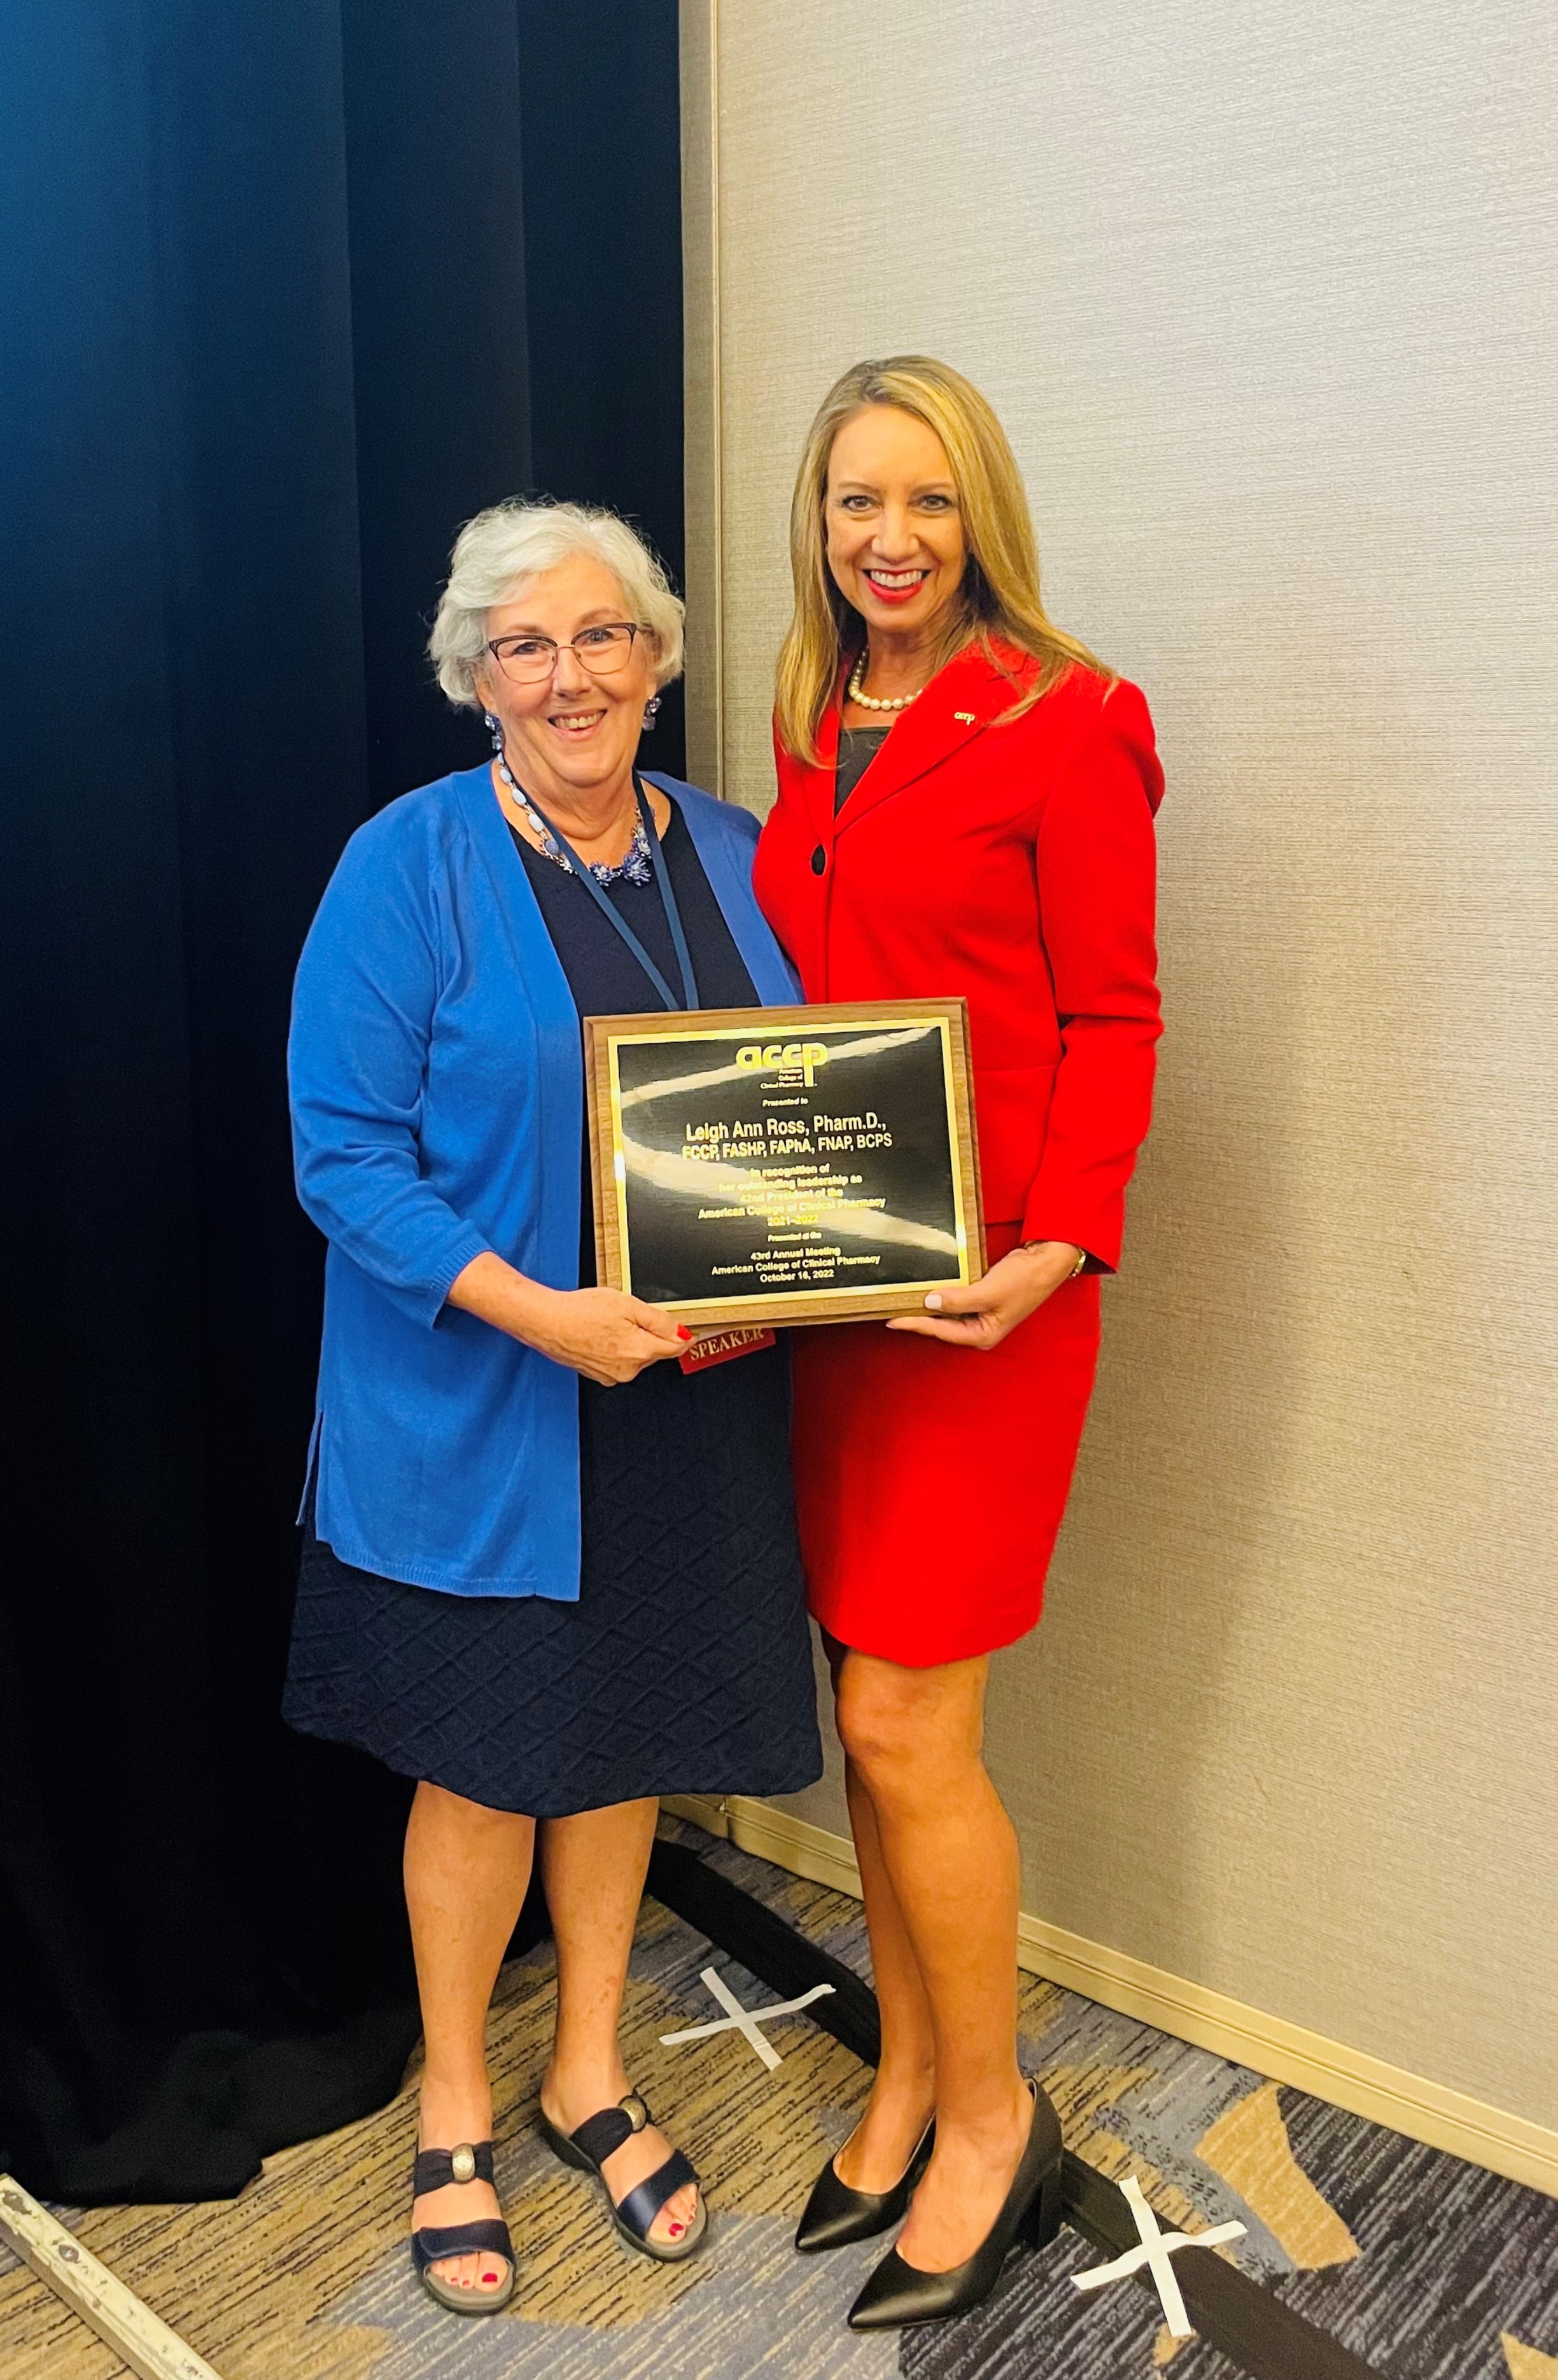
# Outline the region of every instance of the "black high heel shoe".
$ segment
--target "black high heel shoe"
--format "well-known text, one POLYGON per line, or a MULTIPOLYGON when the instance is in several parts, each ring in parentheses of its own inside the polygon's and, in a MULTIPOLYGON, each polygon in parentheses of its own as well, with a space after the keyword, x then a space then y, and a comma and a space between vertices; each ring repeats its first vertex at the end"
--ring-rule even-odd
POLYGON ((1035 2103, 1028 2141, 1004 2204, 984 2240, 969 2259, 946 2273, 927 2273, 906 2264, 895 2248, 877 2265, 849 2312, 849 2325, 857 2330, 893 2328, 954 2317, 982 2303, 994 2289, 1008 2252, 1021 2240, 1037 2249, 1055 2239, 1060 2225, 1062 2139, 1057 2112, 1036 2082, 1028 2082, 1035 2103))
POLYGON ((896 2225, 905 2215, 910 2199, 928 2163, 934 2143, 935 2120, 933 2116, 898 2184, 884 2193, 866 2193, 843 2183, 830 2157, 815 2184, 796 2232, 794 2245, 799 2253, 820 2252, 878 2235, 896 2225))

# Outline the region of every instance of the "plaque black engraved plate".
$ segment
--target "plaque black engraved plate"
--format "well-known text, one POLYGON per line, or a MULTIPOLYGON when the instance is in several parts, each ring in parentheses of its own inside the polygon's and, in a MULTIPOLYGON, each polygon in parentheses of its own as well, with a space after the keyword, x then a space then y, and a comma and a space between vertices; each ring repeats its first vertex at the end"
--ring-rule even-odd
POLYGON ((900 1002, 590 1019, 586 1023, 598 1278, 696 1323, 840 1320, 919 1307, 928 1288, 979 1279, 984 1264, 961 1002, 900 1002))

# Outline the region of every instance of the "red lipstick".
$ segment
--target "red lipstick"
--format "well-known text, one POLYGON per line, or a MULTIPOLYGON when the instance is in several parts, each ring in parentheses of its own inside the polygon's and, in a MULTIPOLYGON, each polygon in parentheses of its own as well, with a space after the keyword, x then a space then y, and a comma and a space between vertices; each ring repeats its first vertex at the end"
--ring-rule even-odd
POLYGON ((873 595, 880 601, 888 604, 898 604, 913 600, 923 589, 928 579, 924 576, 905 586, 889 588, 882 586, 866 573, 862 572, 873 595))

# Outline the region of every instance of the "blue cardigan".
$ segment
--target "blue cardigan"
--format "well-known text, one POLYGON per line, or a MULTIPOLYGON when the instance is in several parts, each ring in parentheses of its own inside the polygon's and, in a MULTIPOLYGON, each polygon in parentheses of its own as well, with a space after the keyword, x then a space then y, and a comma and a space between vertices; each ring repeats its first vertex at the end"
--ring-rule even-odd
MULTIPOLYGON (((561 1289, 577 1287, 584 1092, 581 1036, 573 997, 484 766, 447 777, 396 800, 352 836, 325 893, 297 968, 289 1057, 298 1196, 329 1241, 320 1372, 310 1463, 318 1534, 347 1562, 380 1575, 455 1594, 577 1599, 580 1559, 577 1375, 444 1302, 456 1275, 478 1254, 492 1249, 525 1274, 561 1289)), ((676 798, 710 884, 764 1003, 793 1001, 794 978, 750 891, 756 820, 676 780, 653 779, 676 798)))

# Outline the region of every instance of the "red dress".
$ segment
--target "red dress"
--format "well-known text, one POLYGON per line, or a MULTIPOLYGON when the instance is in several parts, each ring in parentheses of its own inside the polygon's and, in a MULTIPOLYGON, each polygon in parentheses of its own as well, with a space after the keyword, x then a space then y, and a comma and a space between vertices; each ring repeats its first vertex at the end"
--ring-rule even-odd
MULTIPOLYGON (((905 711, 836 818, 837 696, 822 722, 815 768, 777 747, 779 791, 755 862, 756 896, 813 1001, 960 995, 966 999, 989 1261, 1028 1238, 1068 1240, 1086 1249, 1097 1271, 1118 1262, 1125 1188, 1148 1125, 1159 1014, 1153 935, 1154 815, 1164 786, 1146 702, 1136 686, 1076 669, 1022 718, 999 724, 1017 690, 973 646, 949 662, 905 711)), ((848 1645, 914 1668, 968 1658, 1012 1642, 1036 1623, 1091 1392, 1099 1333, 1099 1280, 1090 1268, 986 1354, 864 1323, 794 1332, 794 1469, 811 1609, 824 1627, 848 1645)), ((1021 679, 1034 666, 1008 652, 1021 679)))

